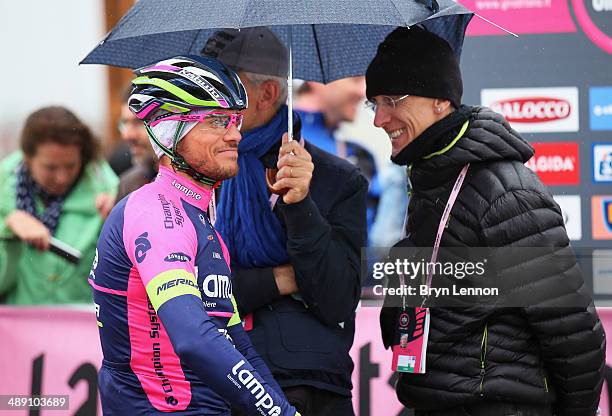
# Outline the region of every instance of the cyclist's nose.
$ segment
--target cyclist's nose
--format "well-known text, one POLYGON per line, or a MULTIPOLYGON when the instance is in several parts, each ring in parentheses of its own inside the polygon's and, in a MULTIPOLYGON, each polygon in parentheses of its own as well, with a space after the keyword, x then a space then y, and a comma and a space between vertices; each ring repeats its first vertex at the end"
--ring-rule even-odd
POLYGON ((227 130, 225 135, 223 137, 225 142, 226 141, 233 141, 240 142, 241 138, 241 134, 236 124, 235 123, 231 123, 231 124, 227 130))

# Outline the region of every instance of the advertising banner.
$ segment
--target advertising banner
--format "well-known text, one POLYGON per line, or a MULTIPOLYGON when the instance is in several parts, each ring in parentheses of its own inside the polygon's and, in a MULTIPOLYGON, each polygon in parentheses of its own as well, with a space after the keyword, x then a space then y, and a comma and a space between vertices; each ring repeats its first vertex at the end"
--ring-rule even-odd
MULTIPOLYGON (((40 416, 67 415, 101 415, 97 390, 97 372, 102 358, 94 311, 64 308, 30 307, 13 307, 1 306, 0 311, 0 366, 3 375, 0 379, 0 395, 66 395, 69 401, 68 411, 42 410, 38 413, 31 413, 27 410, 11 410, 10 414, 15 416, 36 414, 40 416)), ((361 307, 357 314, 355 340, 351 352, 355 367, 353 375, 353 399, 356 416, 408 416, 413 414, 401 405, 396 397, 394 387, 396 377, 392 371, 392 353, 382 346, 379 322, 380 308, 361 307)), ((599 313, 608 333, 612 333, 612 308, 600 308, 599 313)), ((602 416, 612 416, 608 404, 607 383, 602 394, 602 416)), ((608 342, 607 359, 612 362, 612 343, 608 342)), ((610 267, 608 263, 605 274, 610 278, 610 267)))
MULTIPOLYGON (((535 34, 552 33, 575 32, 576 28, 570 14, 567 0, 460 0, 462 4, 479 15, 516 34, 535 34)), ((493 35, 506 35, 506 32, 475 16, 469 26, 467 34, 472 36, 493 35)))
POLYGON ((579 146, 577 142, 532 142, 531 144, 535 151, 535 155, 526 163, 526 166, 536 173, 545 185, 578 185, 580 182, 580 169, 579 146))
POLYGON ((0 370, 3 375, 0 379, 0 395, 57 395, 68 396, 68 411, 48 409, 33 414, 26 410, 11 410, 10 414, 15 416, 28 415, 89 415, 102 414, 99 405, 97 375, 102 356, 95 313, 92 307, 88 309, 78 309, 47 307, 0 307, 0 370))
POLYGON ((543 88, 505 88, 485 89, 481 90, 481 104, 503 115, 515 130, 519 132, 537 132, 541 133, 552 132, 575 132, 579 130, 579 110, 578 89, 574 87, 547 87, 543 88))

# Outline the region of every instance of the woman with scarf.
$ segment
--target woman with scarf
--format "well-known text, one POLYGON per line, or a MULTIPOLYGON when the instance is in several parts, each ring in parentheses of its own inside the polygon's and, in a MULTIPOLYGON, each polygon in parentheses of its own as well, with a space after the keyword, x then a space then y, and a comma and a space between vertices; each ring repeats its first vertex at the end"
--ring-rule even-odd
POLYGON ((113 206, 118 180, 106 162, 98 159, 99 146, 89 129, 72 112, 62 107, 46 107, 33 113, 27 118, 21 137, 21 150, 0 161, 0 189, 2 196, 0 203, 0 298, 2 302, 12 304, 51 304, 91 302, 91 292, 87 282, 90 267, 95 255, 95 246, 103 220, 113 206), (52 237, 80 251, 81 255, 79 264, 73 264, 49 250, 52 237))

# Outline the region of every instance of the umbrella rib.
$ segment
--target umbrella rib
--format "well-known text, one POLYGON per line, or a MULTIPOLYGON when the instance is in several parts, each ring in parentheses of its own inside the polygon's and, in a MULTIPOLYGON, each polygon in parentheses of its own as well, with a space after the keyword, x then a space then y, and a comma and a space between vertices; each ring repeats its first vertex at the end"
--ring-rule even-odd
MULTIPOLYGON (((193 41, 192 41, 190 46, 188 50, 188 53, 193 53, 190 51, 193 51, 193 48, 198 38, 199 31, 197 29, 193 37, 193 41)), ((203 47, 199 54, 202 54, 204 47, 203 47)))
POLYGON ((320 46, 318 40, 315 24, 311 24, 311 27, 316 48, 317 56, 318 57, 321 69, 321 74, 323 82, 323 83, 327 83, 327 78, 325 75, 323 67, 323 61, 321 55, 320 46))
POLYGON ((238 25, 237 29, 239 30, 244 27, 244 23, 246 19, 246 17, 248 6, 248 1, 244 1, 244 8, 241 16, 240 22, 238 25))
POLYGON ((410 26, 408 23, 407 25, 403 16, 400 12, 394 0, 388 0, 396 11, 400 21, 403 21, 405 27, 410 27, 410 26))

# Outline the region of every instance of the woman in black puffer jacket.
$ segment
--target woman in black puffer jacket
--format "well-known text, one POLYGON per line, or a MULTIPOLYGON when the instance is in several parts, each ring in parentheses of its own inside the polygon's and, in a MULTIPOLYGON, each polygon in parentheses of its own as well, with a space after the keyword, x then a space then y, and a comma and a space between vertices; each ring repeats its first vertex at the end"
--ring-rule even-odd
MULTIPOLYGON (((534 173, 523 165, 533 156, 533 149, 513 130, 502 116, 488 109, 461 105, 462 85, 458 63, 447 43, 428 31, 415 27, 396 29, 382 43, 366 74, 367 93, 376 113, 374 124, 388 132, 392 143, 394 163, 410 166, 409 177, 412 188, 406 233, 411 246, 433 247, 440 220, 455 181, 464 166, 470 166, 442 237, 440 247, 547 247, 557 260, 545 255, 530 259, 527 276, 516 272, 517 259, 496 270, 507 286, 530 300, 529 305, 521 308, 498 308, 478 306, 463 308, 432 307, 425 374, 401 373, 397 386, 398 397, 403 404, 416 410, 416 415, 555 415, 590 416, 596 413, 605 365, 605 336, 590 295, 571 250, 559 207, 534 173)), ((381 317, 383 335, 395 331, 395 310, 384 310, 381 317)))

